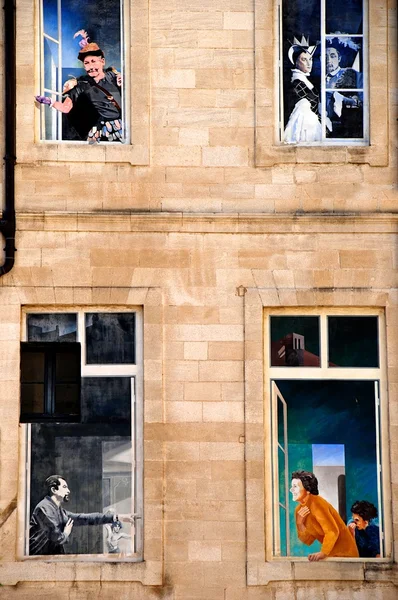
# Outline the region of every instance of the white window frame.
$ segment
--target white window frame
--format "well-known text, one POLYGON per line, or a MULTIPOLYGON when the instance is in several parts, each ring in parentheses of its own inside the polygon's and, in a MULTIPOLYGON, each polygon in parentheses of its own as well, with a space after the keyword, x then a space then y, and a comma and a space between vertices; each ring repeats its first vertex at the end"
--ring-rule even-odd
POLYGON ((22 327, 21 342, 27 341, 27 316, 31 314, 56 313, 77 315, 77 341, 81 343, 81 377, 131 377, 131 391, 132 395, 131 414, 131 435, 133 455, 132 460, 132 512, 135 516, 134 525, 133 554, 123 557, 98 554, 85 555, 81 554, 52 555, 46 556, 28 556, 29 534, 29 525, 31 509, 30 504, 30 471, 31 427, 29 423, 20 425, 24 428, 23 445, 22 452, 25 458, 23 494, 23 522, 19 521, 18 536, 18 558, 35 561, 49 560, 101 562, 142 562, 143 556, 144 508, 143 503, 143 312, 141 307, 132 306, 127 309, 120 307, 79 307, 71 309, 61 309, 49 310, 45 307, 22 310, 22 327), (87 365, 86 360, 86 344, 85 313, 121 313, 135 313, 135 364, 111 365, 87 365))
MULTIPOLYGON (((378 388, 380 422, 376 422, 376 429, 381 428, 376 433, 379 437, 380 442, 379 446, 381 456, 376 456, 381 468, 381 493, 380 504, 381 508, 379 519, 383 519, 384 549, 384 558, 328 558, 327 562, 335 561, 342 562, 352 561, 359 562, 390 562, 392 558, 392 538, 390 506, 388 500, 389 494, 386 493, 390 486, 388 450, 388 414, 385 314, 383 310, 376 309, 330 308, 311 309, 301 308, 271 309, 264 314, 264 351, 265 369, 264 367, 265 413, 269 418, 265 420, 265 433, 269 446, 268 453, 271 458, 274 452, 272 445, 272 431, 276 429, 273 417, 271 388, 274 381, 279 379, 292 380, 298 379, 315 380, 365 380, 379 382, 378 388), (336 367, 328 368, 327 316, 378 316, 379 368, 353 367, 336 367), (270 320, 271 316, 320 316, 320 367, 271 367, 271 351, 270 320)), ((280 557, 274 555, 274 540, 273 527, 267 527, 266 544, 266 555, 268 561, 308 561, 307 557, 298 557, 294 556, 280 557)), ((274 511, 274 494, 266 494, 266 514, 273 515, 274 511)), ((273 490, 273 469, 267 469, 265 473, 265 483, 269 490, 273 490)))
MULTIPOLYGON (((62 0, 57 0, 58 32, 57 38, 53 38, 44 32, 44 17, 43 0, 38 0, 38 5, 40 36, 40 95, 47 95, 56 96, 56 100, 62 101, 62 90, 64 82, 62 78, 62 18, 61 14, 62 6, 62 0), (49 89, 44 87, 44 39, 48 39, 54 43, 58 44, 58 75, 56 83, 56 89, 49 89)), ((125 26, 130 22, 129 7, 129 2, 126 0, 119 0, 120 6, 120 33, 121 55, 121 70, 123 77, 123 82, 121 90, 124 139, 123 138, 124 145, 131 143, 127 107, 131 105, 128 97, 129 83, 129 74, 126 67, 129 63, 129 58, 127 54, 130 43, 128 33, 129 28, 125 26)), ((87 141, 83 140, 62 140, 62 120, 63 114, 59 111, 50 108, 46 105, 41 105, 39 122, 40 142, 46 144, 52 143, 83 144, 87 145, 87 141), (54 114, 52 128, 55 133, 55 138, 51 139, 45 139, 45 111, 52 110, 54 114)), ((104 142, 108 145, 120 146, 120 142, 104 142)), ((79 48, 76 42, 76 55, 78 52, 79 48)), ((68 42, 73 44, 73 39, 68 42)))
MULTIPOLYGON (((326 88, 323 82, 321 89, 322 123, 322 141, 318 142, 301 142, 298 144, 286 144, 283 140, 285 126, 284 123, 283 67, 283 3, 288 0, 278 0, 278 35, 279 39, 278 52, 279 96, 279 110, 276 115, 277 121, 278 140, 280 145, 285 146, 293 145, 298 146, 369 146, 370 142, 370 136, 369 123, 370 119, 369 100, 369 56, 368 52, 369 44, 369 11, 368 0, 363 0, 363 34, 347 34, 346 37, 363 38, 363 113, 363 139, 357 139, 344 138, 340 139, 326 138, 326 88)), ((325 57, 326 37, 337 37, 330 34, 326 35, 325 31, 326 15, 326 0, 318 0, 321 4, 321 54, 325 57)), ((321 61, 321 81, 325 82, 324 61, 321 61)), ((296 32, 300 36, 306 32, 296 32)), ((351 92, 355 90, 339 90, 351 92)), ((343 34, 338 37, 345 37, 343 34)))

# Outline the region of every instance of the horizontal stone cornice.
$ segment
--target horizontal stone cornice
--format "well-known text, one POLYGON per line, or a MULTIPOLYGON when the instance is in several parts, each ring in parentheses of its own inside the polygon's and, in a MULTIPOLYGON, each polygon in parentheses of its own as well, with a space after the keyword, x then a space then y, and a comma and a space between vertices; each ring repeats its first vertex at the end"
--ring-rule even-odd
POLYGON ((396 233, 398 229, 398 213, 294 213, 288 214, 218 213, 152 212, 112 211, 99 212, 25 212, 17 214, 17 230, 22 231, 72 231, 163 232, 200 233, 250 233, 254 234, 271 233, 373 233, 396 233))

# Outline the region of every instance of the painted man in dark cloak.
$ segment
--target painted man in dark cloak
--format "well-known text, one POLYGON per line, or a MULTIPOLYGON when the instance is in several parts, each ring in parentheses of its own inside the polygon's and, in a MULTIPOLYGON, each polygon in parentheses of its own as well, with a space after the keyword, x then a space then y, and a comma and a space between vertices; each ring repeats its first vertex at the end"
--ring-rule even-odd
POLYGON ((123 132, 122 125, 122 106, 121 90, 122 80, 121 75, 112 67, 105 70, 105 59, 103 51, 96 43, 90 42, 86 32, 82 30, 76 33, 84 38, 80 43, 80 51, 77 58, 83 63, 86 75, 68 80, 64 85, 63 91, 64 101, 53 101, 49 98, 44 96, 35 96, 36 101, 41 104, 46 104, 68 116, 70 124, 76 131, 82 140, 86 139, 90 144, 102 141, 122 141, 123 132))
POLYGON ((70 493, 67 482, 62 476, 52 475, 46 479, 47 495, 38 503, 33 511, 30 522, 29 545, 29 555, 56 555, 65 554, 65 547, 70 537, 74 526, 110 524, 114 522, 133 522, 133 518, 128 515, 117 515, 111 511, 104 513, 72 513, 63 509, 63 504, 68 502, 70 493))

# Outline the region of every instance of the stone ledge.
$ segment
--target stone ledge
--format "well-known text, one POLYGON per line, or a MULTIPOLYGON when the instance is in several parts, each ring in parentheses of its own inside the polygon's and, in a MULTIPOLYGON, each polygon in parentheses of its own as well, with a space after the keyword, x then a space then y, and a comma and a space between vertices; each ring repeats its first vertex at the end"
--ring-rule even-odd
POLYGON ((286 560, 276 560, 268 562, 247 562, 247 586, 265 586, 272 582, 279 581, 333 581, 380 582, 391 583, 398 586, 398 565, 390 562, 377 563, 370 561, 364 561, 345 559, 331 559, 317 563, 309 563, 306 559, 290 561, 286 560))
POLYGON ((278 214, 228 213, 143 212, 128 211, 78 212, 25 212, 17 213, 17 230, 22 231, 85 231, 152 232, 217 233, 340 233, 396 233, 398 229, 398 213, 355 213, 351 212, 329 213, 282 213, 278 214))
POLYGON ((144 585, 157 586, 162 584, 162 561, 126 562, 122 563, 112 562, 100 563, 93 560, 85 562, 67 562, 64 558, 60 560, 27 560, 16 562, 7 562, 0 564, 0 583, 5 586, 13 586, 20 582, 49 582, 68 581, 73 582, 88 581, 115 582, 113 581, 140 582, 144 585))

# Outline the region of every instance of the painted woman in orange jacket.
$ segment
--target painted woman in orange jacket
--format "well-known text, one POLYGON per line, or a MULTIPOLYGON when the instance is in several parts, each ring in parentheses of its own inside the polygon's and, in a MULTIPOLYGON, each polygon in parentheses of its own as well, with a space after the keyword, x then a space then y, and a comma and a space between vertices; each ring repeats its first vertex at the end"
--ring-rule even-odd
POLYGON ((297 471, 292 474, 291 492, 295 501, 299 503, 295 510, 295 514, 298 537, 305 544, 309 546, 317 539, 322 545, 321 550, 308 556, 310 561, 318 561, 330 557, 359 557, 358 550, 352 535, 335 508, 323 498, 319 496, 317 479, 313 473, 302 471, 297 471))

